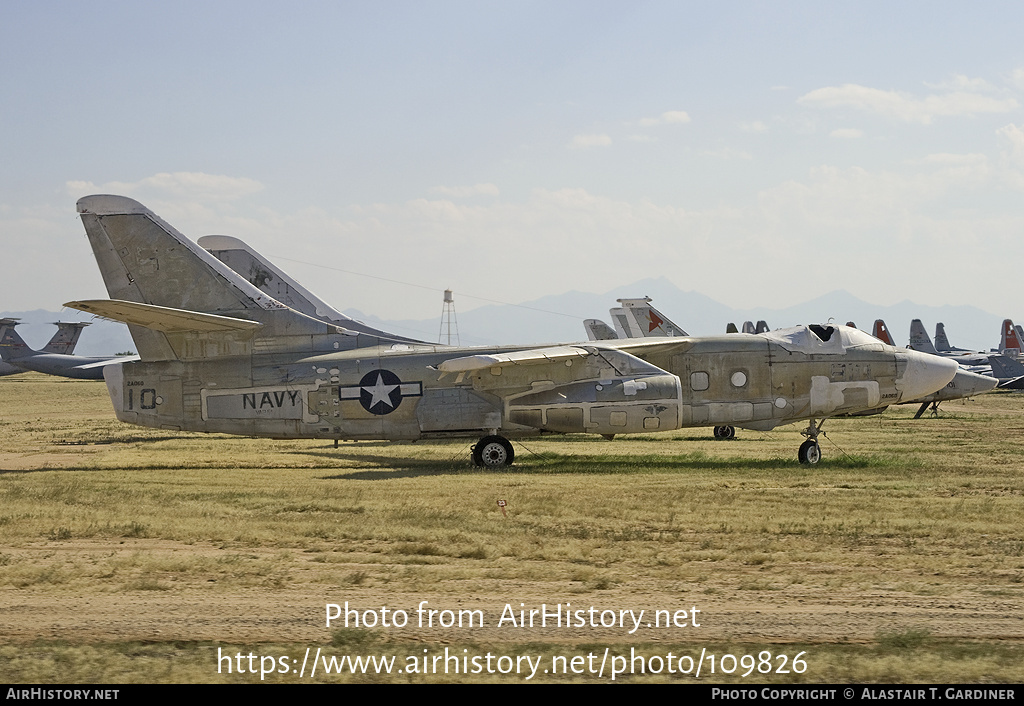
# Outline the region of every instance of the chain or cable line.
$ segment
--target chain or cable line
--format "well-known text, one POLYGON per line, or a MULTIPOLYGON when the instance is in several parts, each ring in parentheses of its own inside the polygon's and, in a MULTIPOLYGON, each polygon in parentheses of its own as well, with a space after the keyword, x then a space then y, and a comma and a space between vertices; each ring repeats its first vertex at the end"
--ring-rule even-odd
MULTIPOLYGON (((313 263, 275 255, 273 259, 282 260, 343 273, 364 277, 396 284, 424 289, 436 292, 443 291, 444 288, 434 287, 401 281, 343 269, 318 263, 313 263)), ((570 318, 581 322, 585 317, 518 304, 467 294, 459 290, 459 296, 489 303, 516 307, 533 311, 570 318)))

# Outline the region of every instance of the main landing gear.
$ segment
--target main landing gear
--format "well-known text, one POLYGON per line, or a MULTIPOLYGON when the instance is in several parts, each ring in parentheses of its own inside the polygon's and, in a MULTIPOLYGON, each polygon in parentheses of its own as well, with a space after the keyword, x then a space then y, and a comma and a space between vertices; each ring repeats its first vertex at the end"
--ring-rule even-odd
POLYGON ((502 436, 492 435, 483 438, 471 448, 474 465, 490 469, 499 469, 512 465, 514 458, 514 451, 510 442, 502 436))
POLYGON ((808 428, 800 432, 808 438, 800 445, 798 453, 799 463, 812 465, 817 464, 821 458, 821 450, 817 440, 821 430, 824 420, 820 423, 816 424, 814 419, 810 419, 808 428))
POLYGON ((714 426, 713 433, 715 439, 724 440, 729 440, 735 438, 735 430, 734 426, 725 425, 721 426, 714 426))

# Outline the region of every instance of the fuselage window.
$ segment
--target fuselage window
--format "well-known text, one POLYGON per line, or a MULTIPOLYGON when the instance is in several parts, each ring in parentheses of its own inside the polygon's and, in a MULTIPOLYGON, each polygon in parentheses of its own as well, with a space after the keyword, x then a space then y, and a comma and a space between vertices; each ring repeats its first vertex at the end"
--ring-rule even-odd
POLYGON ((709 376, 707 372, 699 371, 691 374, 690 378, 692 391, 700 391, 707 390, 709 387, 709 376))

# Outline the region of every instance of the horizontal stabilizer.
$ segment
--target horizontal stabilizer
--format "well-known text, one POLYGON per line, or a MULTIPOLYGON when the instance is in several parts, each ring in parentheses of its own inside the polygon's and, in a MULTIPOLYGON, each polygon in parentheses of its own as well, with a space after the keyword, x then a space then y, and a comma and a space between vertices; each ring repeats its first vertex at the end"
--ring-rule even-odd
POLYGON ((136 354, 137 355, 120 356, 81 365, 75 367, 81 370, 85 370, 103 367, 113 364, 118 364, 137 361, 141 360, 140 356, 136 354))
POLYGON ((120 300, 88 300, 69 302, 63 306, 96 315, 106 319, 143 327, 166 333, 244 331, 254 331, 262 326, 261 323, 248 320, 120 300))

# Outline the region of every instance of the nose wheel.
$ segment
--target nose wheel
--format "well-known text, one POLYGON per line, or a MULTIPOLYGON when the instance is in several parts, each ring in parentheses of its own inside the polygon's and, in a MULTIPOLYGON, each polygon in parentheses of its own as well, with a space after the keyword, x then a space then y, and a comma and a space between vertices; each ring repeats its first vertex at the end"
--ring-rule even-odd
POLYGON ((726 440, 733 439, 735 436, 735 430, 734 426, 725 425, 721 426, 714 426, 713 433, 715 439, 726 440))
POLYGON ((815 465, 821 460, 821 450, 817 440, 825 420, 824 419, 817 424, 814 419, 810 419, 808 428, 800 432, 808 438, 800 445, 798 452, 798 459, 801 464, 815 465))
POLYGON ((514 451, 510 442, 503 437, 494 435, 482 438, 477 444, 472 447, 472 456, 474 465, 489 469, 499 469, 512 465, 514 458, 514 451))
POLYGON ((798 453, 798 459, 801 464, 817 464, 821 458, 821 450, 816 440, 808 439, 801 444, 798 453))

